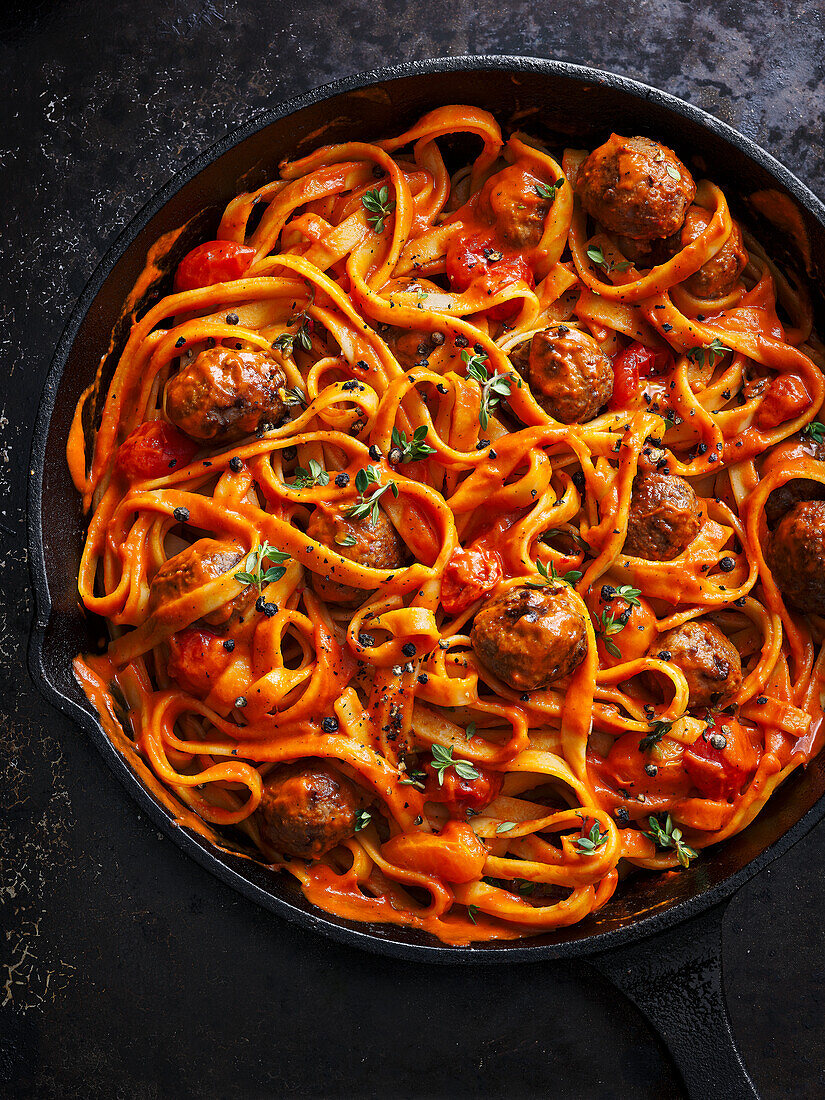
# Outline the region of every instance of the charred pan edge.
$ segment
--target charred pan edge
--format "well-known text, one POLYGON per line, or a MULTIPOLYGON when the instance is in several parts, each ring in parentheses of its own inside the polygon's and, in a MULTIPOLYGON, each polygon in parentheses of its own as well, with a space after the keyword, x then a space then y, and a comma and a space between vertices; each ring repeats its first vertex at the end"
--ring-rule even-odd
POLYGON ((52 610, 43 543, 42 512, 45 452, 58 389, 76 335, 97 294, 126 250, 162 207, 186 184, 213 161, 265 127, 297 111, 343 93, 362 90, 397 79, 454 72, 493 72, 541 74, 614 90, 654 104, 718 136, 761 167, 825 228, 825 206, 791 173, 755 143, 716 118, 674 96, 634 80, 596 69, 545 59, 499 55, 482 55, 423 60, 358 74, 321 87, 260 114, 219 141, 181 170, 145 205, 113 243, 89 280, 61 335, 42 391, 31 454, 27 517, 27 540, 36 611, 29 642, 28 661, 31 675, 47 699, 86 730, 114 773, 151 820, 186 853, 241 894, 296 924, 352 946, 402 959, 443 963, 493 963, 583 956, 642 939, 697 915, 726 899, 807 833, 825 814, 824 795, 777 840, 739 870, 701 893, 618 927, 566 942, 519 945, 498 941, 480 946, 452 948, 428 935, 387 925, 357 925, 277 894, 270 873, 250 860, 221 853, 182 827, 156 802, 108 738, 91 707, 68 696, 54 680, 44 655, 44 641, 52 610))

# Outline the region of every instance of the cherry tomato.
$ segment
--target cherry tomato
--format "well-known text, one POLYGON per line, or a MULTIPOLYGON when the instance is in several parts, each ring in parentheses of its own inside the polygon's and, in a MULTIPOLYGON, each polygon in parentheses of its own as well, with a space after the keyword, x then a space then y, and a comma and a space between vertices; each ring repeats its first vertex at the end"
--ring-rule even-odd
MULTIPOLYGON (((521 254, 504 255, 496 246, 492 237, 477 234, 469 237, 462 237, 451 242, 446 255, 446 271, 452 287, 460 291, 466 290, 472 284, 478 282, 487 296, 492 296, 519 282, 524 282, 534 288, 534 275, 521 254)), ((492 320, 504 320, 518 312, 520 305, 516 302, 505 302, 486 311, 492 320)))
POLYGON ((759 428, 771 429, 798 415, 811 405, 811 398, 801 378, 794 374, 785 374, 775 377, 770 383, 756 414, 756 422, 759 428))
POLYGON ((235 242, 216 240, 203 243, 192 250, 185 256, 179 265, 176 273, 174 287, 175 291, 187 291, 241 278, 250 266, 255 255, 255 249, 235 242))
POLYGON ((453 813, 460 813, 467 809, 480 810, 489 804, 500 792, 503 781, 502 774, 476 764, 472 765, 479 774, 478 779, 465 779, 458 775, 454 767, 448 767, 443 773, 443 782, 439 785, 438 774, 429 761, 423 765, 426 776, 424 798, 428 801, 443 803, 449 806, 453 813))
POLYGON ((198 697, 204 697, 209 694, 216 681, 232 661, 231 653, 224 648, 221 637, 210 632, 193 628, 188 628, 171 635, 168 641, 170 655, 168 665, 169 673, 183 689, 198 697))
POLYGON ((684 798, 689 792, 692 782, 685 772, 683 745, 674 739, 665 736, 656 744, 643 750, 639 748, 645 736, 637 732, 628 732, 617 739, 611 748, 602 769, 616 789, 626 790, 633 797, 642 792, 651 797, 684 798))
POLYGON ((705 711, 698 716, 709 723, 706 731, 685 751, 684 758, 685 768, 695 787, 708 798, 719 800, 729 800, 739 794, 749 775, 756 768, 756 756, 743 727, 735 717, 726 714, 705 711), (726 744, 724 748, 715 748, 711 739, 722 738, 726 744))
POLYGON ((470 548, 466 550, 457 547, 452 554, 446 565, 442 579, 441 602, 446 612, 451 615, 457 615, 463 612, 474 602, 494 589, 501 579, 502 571, 499 559, 491 550, 470 548))
POLYGON ((165 421, 154 420, 143 423, 131 432, 120 446, 116 462, 117 469, 131 481, 159 478, 169 474, 172 469, 188 466, 198 449, 197 444, 165 421))
POLYGON ((648 602, 640 595, 633 594, 630 601, 616 594, 616 588, 609 584, 588 590, 586 600, 597 634, 597 647, 601 666, 604 668, 639 658, 646 654, 657 636, 656 617, 648 602), (623 624, 614 634, 605 633, 612 623, 616 626, 623 624))
POLYGON ((666 349, 654 349, 634 341, 614 357, 613 361, 614 381, 613 392, 609 407, 613 409, 624 408, 633 403, 639 394, 640 380, 665 374, 673 367, 672 354, 666 349))

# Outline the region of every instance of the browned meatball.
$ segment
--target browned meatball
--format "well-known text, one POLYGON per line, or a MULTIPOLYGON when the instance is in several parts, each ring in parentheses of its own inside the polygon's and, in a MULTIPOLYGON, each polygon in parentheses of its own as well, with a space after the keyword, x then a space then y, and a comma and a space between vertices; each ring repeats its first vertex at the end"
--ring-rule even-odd
MULTIPOLYGON (((692 294, 700 298, 709 299, 718 298, 728 294, 735 286, 748 261, 748 255, 744 247, 741 231, 734 221, 731 232, 721 249, 684 282, 685 288, 692 294)), ((712 213, 698 206, 690 206, 680 236, 680 245, 684 248, 695 240, 704 232, 712 217, 712 213)))
MULTIPOLYGON (((350 560, 375 569, 392 570, 403 568, 409 560, 409 552, 387 515, 379 508, 376 524, 372 524, 370 518, 352 519, 320 504, 312 514, 306 532, 309 537, 329 547, 350 560)), ((320 553, 317 557, 317 564, 325 568, 325 572, 312 572, 312 585, 321 598, 331 602, 348 604, 362 602, 366 594, 364 590, 337 581, 334 566, 320 553)))
POLYGON ((352 783, 326 762, 315 757, 276 768, 266 779, 261 802, 256 813, 262 839, 275 850, 286 855, 307 859, 316 859, 355 833, 356 813, 361 801, 352 783))
POLYGON ((170 419, 184 432, 195 439, 222 443, 235 441, 256 431, 264 423, 279 424, 286 416, 286 407, 280 392, 285 384, 285 378, 275 361, 267 353, 237 350, 219 346, 201 352, 191 363, 170 379, 166 386, 166 412, 170 419))
POLYGON ((566 424, 590 421, 611 396, 613 387, 613 373, 611 360, 604 354, 598 344, 589 334, 560 323, 535 334, 528 345, 522 345, 523 351, 513 356, 514 365, 526 377, 536 401, 552 417, 566 424))
MULTIPOLYGON (((190 593, 194 594, 206 584, 238 566, 244 557, 244 551, 235 544, 207 538, 202 538, 167 560, 156 573, 151 583, 148 607, 151 614, 166 603, 190 593)), ((201 617, 202 621, 214 626, 226 623, 235 611, 248 602, 250 590, 239 583, 237 597, 221 607, 201 617)))
POLYGON ((816 500, 798 503, 782 518, 772 535, 766 557, 777 585, 788 602, 801 611, 825 616, 825 502, 816 500))
POLYGON ((585 620, 569 587, 559 584, 537 589, 526 587, 512 588, 486 602, 475 616, 471 637, 474 652, 485 666, 514 690, 527 691, 541 689, 571 673, 582 661, 586 652, 585 620))
POLYGON ((662 635, 656 644, 656 653, 670 653, 669 660, 683 672, 689 689, 689 705, 691 709, 728 704, 736 695, 742 683, 741 657, 732 642, 710 621, 701 620, 688 622, 662 635))
POLYGON ((492 224, 503 243, 515 249, 525 249, 536 248, 543 234, 545 219, 550 207, 549 200, 540 196, 536 188, 542 181, 517 163, 491 176, 484 185, 478 195, 477 210, 480 217, 492 224))
POLYGON ((582 164, 576 179, 576 188, 585 210, 608 231, 639 240, 668 237, 682 227, 687 209, 695 197, 696 187, 690 173, 671 149, 646 137, 625 138, 613 133, 607 142, 593 151, 582 164))
POLYGON ((636 476, 631 495, 627 534, 623 548, 626 554, 654 561, 669 561, 681 555, 698 533, 701 525, 701 514, 699 504, 692 487, 680 476, 652 472, 636 476))
MULTIPOLYGON (((796 478, 775 489, 769 495, 765 504, 765 515, 769 527, 774 528, 784 514, 796 504, 807 500, 825 500, 825 485, 815 480, 804 478, 796 478)), ((817 440, 813 437, 796 435, 774 447, 762 465, 762 477, 766 475, 777 467, 801 459, 810 458, 821 462, 825 461, 825 441, 817 440)))

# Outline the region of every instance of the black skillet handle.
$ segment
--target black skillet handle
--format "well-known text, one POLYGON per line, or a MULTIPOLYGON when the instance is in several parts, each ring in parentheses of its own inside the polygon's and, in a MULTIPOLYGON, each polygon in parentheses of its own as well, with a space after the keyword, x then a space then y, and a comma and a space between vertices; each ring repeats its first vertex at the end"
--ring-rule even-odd
POLYGON ((725 908, 724 903, 702 915, 648 939, 591 958, 589 962, 623 992, 642 1012, 664 1041, 681 1074, 691 1100, 752 1100, 758 1096, 735 1044, 727 1011, 722 982, 722 920, 725 908))

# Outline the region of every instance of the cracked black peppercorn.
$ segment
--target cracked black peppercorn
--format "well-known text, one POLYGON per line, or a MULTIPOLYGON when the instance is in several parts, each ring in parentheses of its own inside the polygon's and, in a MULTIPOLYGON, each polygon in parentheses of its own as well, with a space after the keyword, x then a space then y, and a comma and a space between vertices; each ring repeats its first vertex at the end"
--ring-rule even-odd
POLYGON ((724 572, 731 572, 735 567, 736 563, 734 557, 726 556, 719 561, 719 568, 724 572))
POLYGON ((243 467, 243 462, 241 458, 237 456, 233 456, 229 461, 229 467, 232 471, 236 473, 241 471, 243 467))
POLYGON ((323 719, 322 726, 323 731, 327 733, 335 733, 339 728, 339 722, 337 718, 333 716, 328 716, 323 719))
POLYGON ((415 656, 416 652, 416 647, 414 643, 410 642, 402 644, 402 653, 407 657, 411 657, 415 656))
POLYGON ((190 517, 190 514, 188 509, 184 507, 176 507, 173 512, 173 517, 177 522, 184 523, 188 521, 190 517))
POLYGON ((340 488, 344 488, 349 484, 350 480, 349 476, 346 472, 342 472, 337 474, 335 478, 335 485, 340 488))
POLYGON ((228 652, 234 651, 235 647, 235 643, 234 639, 225 639, 222 644, 224 649, 228 652))
POLYGON ((237 314, 233 312, 231 312, 226 315, 225 320, 227 324, 232 325, 237 325, 239 322, 239 318, 237 314))

